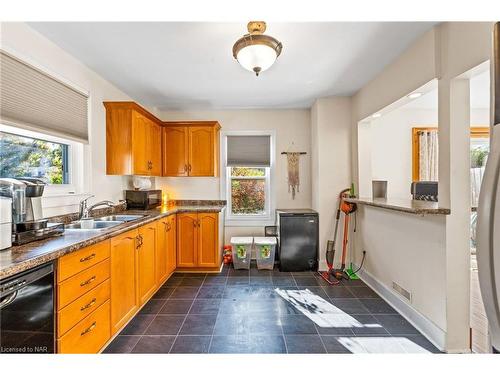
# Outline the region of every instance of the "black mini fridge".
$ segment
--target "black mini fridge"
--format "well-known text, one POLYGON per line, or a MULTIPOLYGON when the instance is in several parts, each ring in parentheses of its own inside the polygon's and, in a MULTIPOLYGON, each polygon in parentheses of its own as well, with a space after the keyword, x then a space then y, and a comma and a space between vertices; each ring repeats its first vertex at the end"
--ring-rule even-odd
POLYGON ((316 271, 318 267, 319 218, 317 212, 311 209, 278 209, 276 212, 276 221, 278 240, 278 247, 279 267, 280 271, 287 272, 316 271))

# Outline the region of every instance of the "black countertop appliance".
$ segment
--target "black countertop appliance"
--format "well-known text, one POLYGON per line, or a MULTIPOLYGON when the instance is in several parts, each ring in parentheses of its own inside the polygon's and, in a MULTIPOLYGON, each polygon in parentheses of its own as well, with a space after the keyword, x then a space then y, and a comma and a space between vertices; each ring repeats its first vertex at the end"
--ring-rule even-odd
POLYGON ((318 269, 319 218, 317 212, 311 209, 278 209, 276 212, 276 221, 278 240, 278 251, 280 266, 280 271, 287 272, 314 271, 318 269))

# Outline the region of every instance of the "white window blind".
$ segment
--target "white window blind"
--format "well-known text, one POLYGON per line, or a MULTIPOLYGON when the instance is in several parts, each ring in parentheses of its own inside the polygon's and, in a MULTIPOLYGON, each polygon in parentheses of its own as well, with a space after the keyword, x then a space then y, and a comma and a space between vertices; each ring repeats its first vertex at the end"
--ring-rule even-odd
POLYGON ((8 124, 37 129, 44 133, 63 135, 86 142, 88 141, 88 113, 87 109, 88 97, 65 84, 51 77, 37 69, 1 51, 0 52, 0 119, 8 124))
POLYGON ((240 166, 251 167, 270 167, 270 136, 267 135, 259 136, 250 135, 246 136, 231 136, 227 135, 227 166, 230 167, 240 166))

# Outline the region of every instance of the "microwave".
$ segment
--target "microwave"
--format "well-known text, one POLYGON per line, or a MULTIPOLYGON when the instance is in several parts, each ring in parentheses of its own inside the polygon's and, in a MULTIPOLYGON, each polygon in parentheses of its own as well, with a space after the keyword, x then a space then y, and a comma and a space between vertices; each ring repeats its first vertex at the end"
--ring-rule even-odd
POLYGON ((162 201, 162 190, 125 190, 125 196, 126 200, 128 209, 134 209, 147 210, 155 208, 161 205, 162 201))

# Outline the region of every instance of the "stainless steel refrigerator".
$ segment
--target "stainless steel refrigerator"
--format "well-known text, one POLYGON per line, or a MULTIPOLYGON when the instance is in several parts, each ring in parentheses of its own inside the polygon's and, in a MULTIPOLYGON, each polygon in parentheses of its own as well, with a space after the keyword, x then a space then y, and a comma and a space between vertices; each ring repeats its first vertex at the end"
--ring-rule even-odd
POLYGON ((480 287, 485 309, 489 324, 489 329, 493 351, 498 354, 500 350, 500 190, 499 186, 500 170, 500 23, 496 23, 494 27, 493 44, 493 72, 491 84, 492 126, 490 152, 486 166, 480 193, 478 209, 477 236, 477 256, 480 287))

